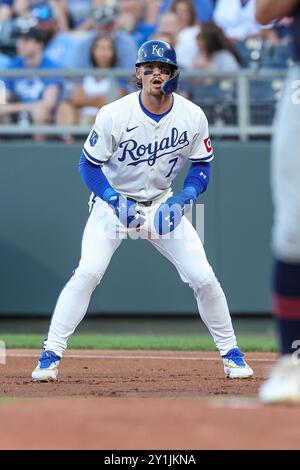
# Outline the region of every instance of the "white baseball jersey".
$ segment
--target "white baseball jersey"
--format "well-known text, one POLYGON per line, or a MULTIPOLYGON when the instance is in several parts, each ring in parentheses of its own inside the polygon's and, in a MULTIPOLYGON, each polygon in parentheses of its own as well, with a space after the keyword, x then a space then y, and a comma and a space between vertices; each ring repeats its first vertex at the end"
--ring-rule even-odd
POLYGON ((101 108, 97 115, 95 123, 84 145, 83 152, 87 159, 93 163, 102 165, 102 170, 110 184, 115 190, 138 201, 144 201, 153 200, 169 189, 173 180, 188 160, 208 162, 213 159, 213 152, 210 142, 207 119, 202 109, 188 100, 177 94, 173 94, 173 104, 170 110, 157 122, 148 115, 142 108, 139 98, 140 90, 124 97, 101 108))

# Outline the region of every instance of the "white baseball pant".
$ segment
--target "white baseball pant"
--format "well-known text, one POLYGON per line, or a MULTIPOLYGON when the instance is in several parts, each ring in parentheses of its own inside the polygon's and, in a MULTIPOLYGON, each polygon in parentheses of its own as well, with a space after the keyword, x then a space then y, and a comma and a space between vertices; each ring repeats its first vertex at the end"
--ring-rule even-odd
POLYGON ((197 302, 200 315, 210 332, 221 355, 225 355, 230 349, 237 347, 236 338, 234 333, 225 295, 206 257, 202 243, 196 231, 187 218, 183 217, 179 226, 169 235, 158 237, 153 224, 154 214, 160 204, 170 196, 171 192, 155 201, 151 206, 142 208, 146 215, 146 221, 138 233, 135 229, 128 229, 122 226, 110 207, 99 198, 97 198, 84 230, 80 263, 73 275, 60 294, 51 322, 48 336, 44 343, 44 348, 62 356, 67 346, 67 341, 85 315, 89 304, 92 293, 101 280, 113 255, 124 239, 130 236, 135 237, 139 236, 150 241, 157 250, 174 264, 182 280, 193 289, 197 302))

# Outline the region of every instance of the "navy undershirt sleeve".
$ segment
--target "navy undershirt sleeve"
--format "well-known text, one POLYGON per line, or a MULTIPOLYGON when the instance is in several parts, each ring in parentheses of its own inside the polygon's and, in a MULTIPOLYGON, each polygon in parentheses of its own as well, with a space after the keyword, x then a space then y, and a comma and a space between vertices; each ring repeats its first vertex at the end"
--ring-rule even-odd
POLYGON ((186 177, 184 181, 184 188, 193 187, 197 192, 197 196, 202 193, 206 190, 209 182, 210 177, 210 173, 211 167, 210 162, 193 162, 186 177))
POLYGON ((92 163, 88 160, 82 152, 80 159, 79 164, 79 173, 82 179, 89 189, 97 196, 101 198, 104 192, 107 188, 112 188, 104 174, 99 166, 92 163))

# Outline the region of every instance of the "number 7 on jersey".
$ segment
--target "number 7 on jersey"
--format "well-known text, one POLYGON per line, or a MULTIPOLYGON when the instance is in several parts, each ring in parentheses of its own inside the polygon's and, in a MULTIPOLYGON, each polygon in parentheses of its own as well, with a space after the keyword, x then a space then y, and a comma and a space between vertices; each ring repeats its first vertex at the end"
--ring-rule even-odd
POLYGON ((166 178, 170 176, 178 160, 178 157, 174 157, 176 158, 173 158, 170 160, 169 161, 170 164, 172 164, 170 169, 169 173, 165 176, 166 178))

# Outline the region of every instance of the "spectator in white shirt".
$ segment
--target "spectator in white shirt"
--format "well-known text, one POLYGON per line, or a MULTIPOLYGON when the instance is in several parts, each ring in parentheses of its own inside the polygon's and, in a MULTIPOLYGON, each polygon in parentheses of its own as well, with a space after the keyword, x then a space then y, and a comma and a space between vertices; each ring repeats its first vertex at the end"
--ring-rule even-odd
POLYGON ((219 26, 212 22, 205 23, 201 26, 201 30, 197 37, 197 40, 199 49, 199 53, 194 63, 194 67, 207 70, 225 72, 232 72, 237 71, 240 67, 241 60, 231 40, 227 38, 223 31, 219 26))
POLYGON ((197 55, 197 44, 196 37, 200 30, 200 26, 197 22, 196 14, 192 0, 174 0, 169 10, 177 15, 179 24, 179 33, 177 38, 176 49, 177 61, 180 66, 186 68, 190 68, 192 65, 197 55))
POLYGON ((228 37, 238 41, 244 40, 248 37, 259 34, 262 27, 255 21, 255 0, 218 0, 214 12, 214 20, 223 30, 228 37))
MULTIPOLYGON (((57 125, 89 124, 93 123, 97 113, 101 107, 118 98, 125 95, 125 84, 110 77, 98 77, 90 75, 83 78, 82 82, 75 87, 70 97, 69 101, 62 102, 57 113, 57 125)), ((101 69, 113 68, 116 64, 116 50, 115 43, 111 35, 103 34, 96 37, 91 48, 91 61, 94 67, 101 69)), ((68 135, 64 139, 66 143, 73 143, 73 137, 68 135)))

